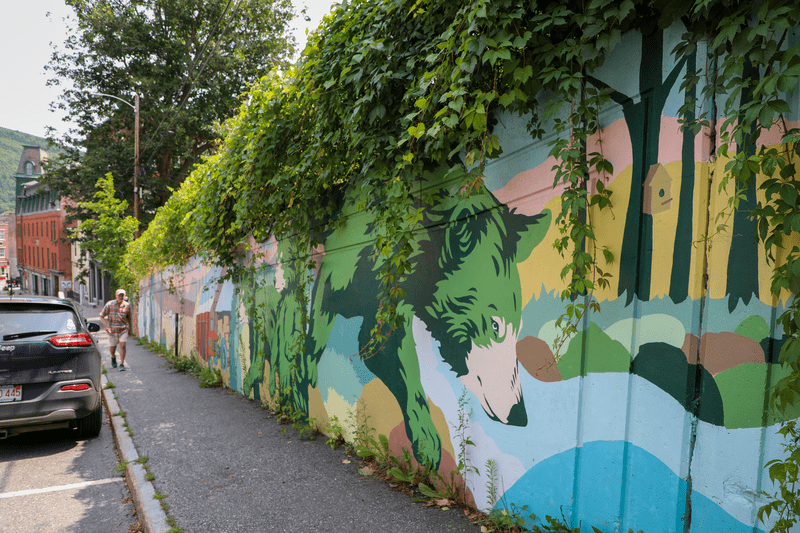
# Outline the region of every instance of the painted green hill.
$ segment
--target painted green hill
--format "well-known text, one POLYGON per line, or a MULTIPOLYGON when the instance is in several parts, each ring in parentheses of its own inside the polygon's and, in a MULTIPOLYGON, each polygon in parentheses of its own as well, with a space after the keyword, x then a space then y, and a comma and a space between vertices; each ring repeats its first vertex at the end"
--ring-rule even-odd
POLYGON ((17 171, 23 145, 37 145, 46 149, 52 157, 54 152, 44 138, 0 127, 0 212, 13 211, 15 203, 14 198, 15 187, 13 176, 17 171))

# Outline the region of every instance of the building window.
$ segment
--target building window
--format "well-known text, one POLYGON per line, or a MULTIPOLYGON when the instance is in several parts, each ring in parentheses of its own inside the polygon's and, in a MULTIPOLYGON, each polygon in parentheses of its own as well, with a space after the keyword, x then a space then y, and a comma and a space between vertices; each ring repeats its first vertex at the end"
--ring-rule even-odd
POLYGON ((0 247, 0 258, 5 258, 6 256, 6 248, 4 247, 0 247))
POLYGON ((33 162, 29 161, 28 160, 25 164, 25 172, 26 176, 33 176, 34 166, 33 162))
POLYGON ((0 229, 0 242, 1 242, 5 241, 6 237, 6 230, 4 229, 0 229))

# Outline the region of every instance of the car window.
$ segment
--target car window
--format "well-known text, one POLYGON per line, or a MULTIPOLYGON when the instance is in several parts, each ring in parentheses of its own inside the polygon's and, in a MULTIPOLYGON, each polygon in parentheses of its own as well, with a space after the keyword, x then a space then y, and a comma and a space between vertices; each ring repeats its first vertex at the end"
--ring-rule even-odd
POLYGON ((0 335, 5 335, 37 331, 52 331, 62 334, 75 333, 79 330, 80 324, 79 320, 74 313, 66 309, 56 310, 34 310, 16 311, 0 310, 0 335))

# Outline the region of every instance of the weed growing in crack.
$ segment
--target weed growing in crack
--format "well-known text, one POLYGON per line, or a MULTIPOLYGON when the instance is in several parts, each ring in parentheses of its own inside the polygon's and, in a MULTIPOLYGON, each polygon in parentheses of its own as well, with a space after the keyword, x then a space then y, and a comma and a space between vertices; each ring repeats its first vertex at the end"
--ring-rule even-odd
POLYGON ((175 518, 171 516, 168 516, 166 520, 169 526, 170 525, 171 526, 167 533, 183 533, 183 528, 181 528, 175 525, 176 523, 175 518))
MULTIPOLYGON (((280 400, 281 396, 281 389, 276 386, 274 394, 273 394, 262 401, 262 407, 272 413, 277 413, 280 409, 281 404, 280 400)), ((279 383, 279 375, 276 371, 274 374, 275 383, 279 383)), ((267 376, 263 377, 266 381, 267 376)))
POLYGON ((222 373, 220 369, 209 366, 202 369, 197 377, 200 381, 200 388, 212 388, 221 387, 223 383, 222 373))
POLYGON ((148 350, 165 358, 170 366, 179 372, 190 374, 199 379, 201 388, 214 388, 223 386, 223 378, 221 369, 215 368, 210 365, 206 365, 202 362, 196 349, 191 350, 190 355, 186 356, 176 355, 169 349, 158 343, 151 342, 145 337, 140 340, 140 344, 144 344, 148 350))
POLYGON ((308 417, 305 412, 295 407, 291 399, 291 388, 287 386, 282 389, 278 389, 273 396, 262 403, 262 407, 271 413, 276 416, 278 423, 284 426, 280 431, 284 434, 288 431, 289 425, 298 432, 301 439, 314 440, 321 434, 320 424, 316 419, 308 417))
POLYGON ((337 416, 333 416, 326 425, 323 432, 329 435, 328 439, 326 443, 333 449, 334 449, 345 442, 344 435, 344 430, 339 423, 337 416))
POLYGON ((497 462, 492 459, 487 459, 485 466, 487 474, 487 480, 486 485, 489 501, 489 507, 493 509, 499 498, 497 482, 498 482, 497 462))

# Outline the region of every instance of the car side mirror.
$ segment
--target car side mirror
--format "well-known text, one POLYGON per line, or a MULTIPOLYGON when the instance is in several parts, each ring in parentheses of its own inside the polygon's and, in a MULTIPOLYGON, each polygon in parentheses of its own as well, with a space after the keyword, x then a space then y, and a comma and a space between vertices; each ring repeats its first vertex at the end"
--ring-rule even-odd
POLYGON ((88 322, 88 331, 94 333, 92 332, 97 332, 101 329, 99 324, 91 322, 88 322))

